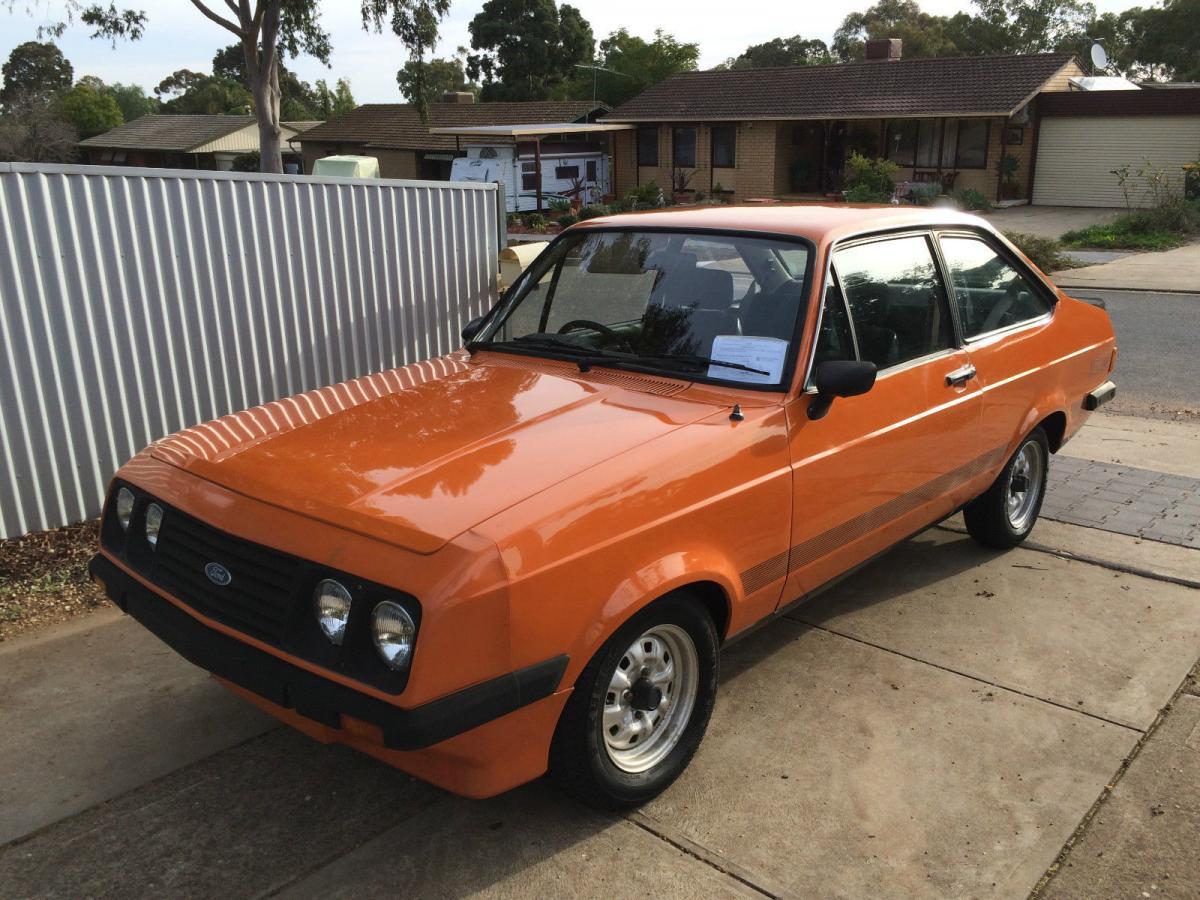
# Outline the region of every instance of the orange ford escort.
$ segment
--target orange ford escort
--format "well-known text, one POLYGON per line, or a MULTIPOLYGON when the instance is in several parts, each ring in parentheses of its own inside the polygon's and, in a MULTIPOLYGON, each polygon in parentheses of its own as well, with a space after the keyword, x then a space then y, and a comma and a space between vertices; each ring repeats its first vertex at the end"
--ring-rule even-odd
POLYGON ((461 352, 236 413, 157 441, 121 469, 110 487, 93 573, 120 607, 232 690, 317 740, 342 742, 449 790, 472 797, 492 796, 550 771, 571 794, 614 809, 644 802, 677 778, 702 740, 717 694, 719 647, 960 508, 972 536, 989 547, 1013 547, 1026 537, 1040 512, 1049 458, 1113 392, 1114 332, 1104 310, 1067 297, 981 219, 934 209, 781 206, 668 211, 595 219, 567 230, 542 253, 487 315, 467 325, 461 352))

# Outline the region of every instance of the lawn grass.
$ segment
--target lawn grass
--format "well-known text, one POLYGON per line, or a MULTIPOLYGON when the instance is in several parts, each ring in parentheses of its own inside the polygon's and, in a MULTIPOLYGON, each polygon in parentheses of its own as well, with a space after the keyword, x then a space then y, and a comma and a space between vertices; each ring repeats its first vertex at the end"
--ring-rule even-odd
POLYGON ((1120 249, 1158 251, 1173 249, 1188 242, 1188 236, 1176 232, 1163 229, 1141 232, 1120 226, 1120 218, 1112 223, 1097 225, 1067 232, 1062 235, 1063 246, 1074 249, 1120 249))

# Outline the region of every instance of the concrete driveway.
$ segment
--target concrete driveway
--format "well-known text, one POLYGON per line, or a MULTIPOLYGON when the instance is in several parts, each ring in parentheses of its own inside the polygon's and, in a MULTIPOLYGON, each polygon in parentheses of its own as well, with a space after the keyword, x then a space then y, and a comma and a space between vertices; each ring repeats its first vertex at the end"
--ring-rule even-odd
MULTIPOLYGON (((724 651, 721 695, 705 743, 680 782, 641 811, 619 818, 580 809, 540 782, 483 803, 454 798, 343 748, 325 747, 272 724, 170 653, 133 622, 111 613, 0 649, 0 737, 1 883, 7 896, 446 896, 609 896, 1025 897, 1034 889, 1157 726, 1200 652, 1200 550, 1064 522, 1042 521, 1025 548, 1001 554, 976 547, 952 520, 913 539, 825 595, 724 651)), ((1192 430, 1165 453, 1200 459, 1200 431, 1192 430)), ((1103 445, 1114 426, 1101 421, 1079 446, 1103 445)), ((1188 872, 1175 870, 1176 896, 1187 896, 1188 872)), ((1182 747, 1188 733, 1173 725, 1168 738, 1182 747)), ((1127 447, 1123 457, 1134 466, 1144 459, 1127 447)))
POLYGON ((1121 209, 1039 206, 1026 205, 992 210, 984 215, 997 228, 1004 231, 1014 231, 1028 233, 1043 237, 1056 239, 1066 232, 1106 222, 1126 211, 1121 209))

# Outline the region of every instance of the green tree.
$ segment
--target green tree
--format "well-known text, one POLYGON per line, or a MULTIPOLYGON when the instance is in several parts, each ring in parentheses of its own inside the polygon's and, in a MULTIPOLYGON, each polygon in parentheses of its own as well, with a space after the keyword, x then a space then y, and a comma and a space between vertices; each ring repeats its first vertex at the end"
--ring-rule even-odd
POLYGON ((414 60, 410 60, 397 72, 396 79, 401 94, 411 102, 416 102, 418 95, 418 84, 423 82, 425 102, 430 103, 440 101, 443 95, 450 92, 470 92, 477 95, 480 90, 479 85, 467 80, 462 61, 456 58, 438 59, 434 58, 423 65, 414 60))
POLYGON ((1077 47, 1081 40, 1086 41, 1090 29, 1096 18, 1096 10, 1092 3, 1079 0, 972 0, 978 11, 978 17, 999 40, 1000 47, 991 52, 1020 53, 1038 53, 1077 47))
MULTIPOLYGON (((316 99, 313 87, 301 79, 281 62, 279 68, 281 120, 286 121, 311 119, 316 116, 316 99)), ((250 89, 246 72, 244 52, 239 45, 234 44, 218 50, 213 59, 213 76, 234 81, 250 89)))
POLYGON ((156 96, 169 98, 183 95, 200 86, 211 77, 202 73, 186 69, 179 69, 167 76, 153 89, 156 96))
POLYGON ((204 76, 201 80, 190 84, 186 91, 165 102, 162 107, 162 111, 169 114, 227 115, 249 115, 254 113, 252 96, 244 86, 237 81, 209 76, 204 76))
POLYGON ((113 97, 96 88, 94 84, 81 81, 74 88, 57 98, 55 103, 58 113, 75 127, 81 138, 86 138, 109 131, 121 124, 124 120, 120 109, 113 97))
MULTIPOLYGON (((208 20, 234 35, 245 56, 246 79, 258 124, 262 171, 282 173, 280 113, 282 95, 279 71, 281 55, 291 58, 305 52, 328 65, 331 46, 328 33, 321 27, 319 5, 315 0, 227 0, 219 5, 213 0, 191 0, 192 5, 208 20)), ((364 29, 381 32, 386 24, 414 59, 420 59, 436 45, 439 22, 449 9, 449 0, 359 0, 364 29)), ((148 21, 144 12, 119 8, 113 0, 108 5, 86 4, 81 0, 60 0, 67 18, 46 28, 50 34, 61 35, 75 16, 94 29, 93 37, 140 39, 148 21)))
POLYGON ((127 122, 132 121, 145 115, 156 113, 160 110, 160 102, 155 98, 148 96, 140 85, 132 84, 115 83, 109 85, 105 85, 103 89, 105 93, 111 96, 121 111, 123 120, 127 122))
MULTIPOLYGON (((595 72, 597 98, 615 107, 630 99, 654 84, 673 74, 697 69, 700 50, 697 43, 682 43, 660 29, 655 31, 654 40, 648 42, 623 28, 613 32, 599 43, 599 65, 618 74, 602 71, 595 72)), ((593 85, 593 72, 577 70, 572 96, 576 98, 591 98, 593 85)))
POLYGON ((958 55, 958 49, 947 31, 948 18, 923 12, 914 0, 881 0, 862 12, 849 13, 835 32, 832 47, 834 54, 844 62, 863 59, 865 42, 870 39, 899 38, 903 41, 903 55, 907 58, 935 57, 958 55))
POLYGON ((468 56, 467 73, 472 79, 484 79, 480 97, 485 100, 537 100, 561 98, 568 94, 575 75, 575 64, 590 63, 594 53, 594 39, 591 28, 576 8, 566 4, 559 8, 553 0, 487 0, 482 9, 470 22, 471 48, 476 52, 468 56))
POLYGON ((1140 10, 1130 27, 1139 35, 1134 52, 1137 63, 1156 78, 1184 81, 1196 81, 1200 79, 1200 0, 1165 0, 1162 7, 1140 10))
POLYGON ((49 43, 31 41, 15 46, 0 71, 3 77, 3 87, 0 91, 0 102, 7 106, 21 100, 46 102, 70 89, 73 81, 73 68, 56 46, 49 43))
POLYGON ((337 81, 335 88, 331 89, 324 80, 317 80, 314 92, 314 111, 317 118, 323 120, 327 120, 347 113, 356 108, 357 104, 352 94, 349 80, 344 78, 337 81))
POLYGON ((814 65, 831 63, 836 61, 825 42, 818 39, 807 39, 798 34, 788 38, 778 38, 759 44, 750 46, 740 55, 730 59, 717 68, 734 69, 797 65, 814 65))

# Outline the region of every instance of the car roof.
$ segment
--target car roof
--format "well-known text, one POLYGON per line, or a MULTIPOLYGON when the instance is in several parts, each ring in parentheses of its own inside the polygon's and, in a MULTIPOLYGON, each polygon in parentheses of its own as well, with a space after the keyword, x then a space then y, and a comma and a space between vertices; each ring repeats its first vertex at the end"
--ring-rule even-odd
POLYGON ((907 227, 964 226, 982 227, 993 230, 982 218, 951 209, 840 203, 834 204, 795 203, 790 204, 738 205, 718 205, 672 208, 597 217, 581 223, 576 228, 609 227, 667 229, 704 229, 796 235, 820 244, 861 232, 907 227))

